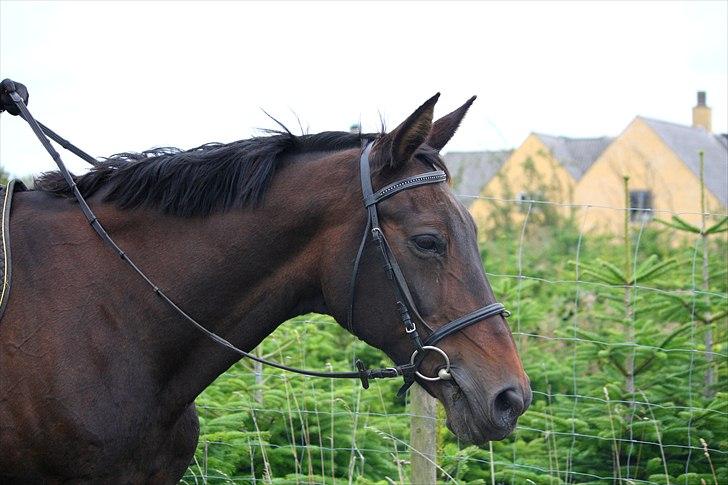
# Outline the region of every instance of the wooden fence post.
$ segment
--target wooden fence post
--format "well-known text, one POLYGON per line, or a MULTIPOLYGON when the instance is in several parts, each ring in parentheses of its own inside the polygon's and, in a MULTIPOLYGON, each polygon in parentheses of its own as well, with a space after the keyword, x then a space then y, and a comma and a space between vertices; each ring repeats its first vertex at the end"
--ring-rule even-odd
POLYGON ((416 383, 410 389, 411 405, 411 481, 413 485, 433 485, 436 481, 436 400, 416 383))

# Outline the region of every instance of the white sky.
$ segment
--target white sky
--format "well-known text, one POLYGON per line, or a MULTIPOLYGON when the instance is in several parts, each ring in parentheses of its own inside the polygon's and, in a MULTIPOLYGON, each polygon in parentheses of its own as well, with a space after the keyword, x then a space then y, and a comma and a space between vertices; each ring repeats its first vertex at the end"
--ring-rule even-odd
MULTIPOLYGON (((40 120, 95 156, 158 146, 192 147, 210 141, 233 141, 274 126, 260 107, 297 129, 296 114, 308 131, 345 130, 361 119, 365 131, 377 131, 380 112, 391 129, 434 92, 442 92, 437 115, 449 112, 475 93, 479 97, 448 150, 498 149, 518 146, 531 131, 568 136, 617 135, 637 114, 689 125, 697 90, 707 90, 715 131, 728 132, 728 2, 483 3, 393 2, 342 3, 52 2, 0 1, 0 75, 24 82, 30 87, 30 111, 40 120)), ((0 163, 13 174, 21 175, 55 168, 22 120, 3 114, 0 118, 0 163)), ((73 171, 86 167, 70 154, 61 153, 73 171)))

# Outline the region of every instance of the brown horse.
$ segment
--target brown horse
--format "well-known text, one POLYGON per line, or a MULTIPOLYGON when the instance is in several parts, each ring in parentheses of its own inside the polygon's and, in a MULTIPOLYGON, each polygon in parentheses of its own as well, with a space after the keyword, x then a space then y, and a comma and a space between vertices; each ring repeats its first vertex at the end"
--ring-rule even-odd
MULTIPOLYGON (((346 325, 352 265, 366 217, 359 180, 359 157, 363 139, 375 140, 370 164, 375 189, 444 164, 438 154, 452 136, 473 100, 433 124, 434 96, 390 133, 366 135, 332 132, 299 136, 283 133, 226 144, 207 145, 188 151, 168 150, 113 156, 76 181, 108 231, 146 273, 196 319, 240 348, 250 351, 286 319, 310 312, 326 313, 346 325)), ((199 434, 194 398, 240 357, 181 322, 92 232, 57 171, 37 179, 35 190, 17 194, 12 219, 13 286, 7 310, 0 324, 0 482, 177 482, 191 461, 199 434)), ((378 204, 381 226, 407 279, 422 316, 432 323, 449 321, 495 300, 480 262, 474 222, 445 183, 437 183, 406 190, 378 204)), ((531 401, 531 391, 506 322, 500 314, 464 329, 437 344, 452 358, 452 380, 419 383, 446 406, 449 428, 464 441, 480 443, 507 436, 531 401)), ((413 348, 393 304, 392 291, 372 243, 365 247, 357 281, 353 333, 400 364, 409 361, 413 348)), ((429 353, 419 371, 436 376, 440 361, 429 353)))

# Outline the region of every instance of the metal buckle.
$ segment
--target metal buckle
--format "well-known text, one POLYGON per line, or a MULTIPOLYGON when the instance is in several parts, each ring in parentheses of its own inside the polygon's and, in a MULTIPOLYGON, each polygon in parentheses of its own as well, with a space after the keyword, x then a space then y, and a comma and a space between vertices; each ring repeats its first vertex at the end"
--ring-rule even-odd
POLYGON ((434 346, 424 346, 420 349, 416 349, 412 355, 410 362, 414 365, 416 356, 420 350, 426 351, 429 350, 435 351, 441 355, 445 361, 445 368, 441 368, 438 372, 438 377, 429 377, 422 374, 419 371, 415 370, 415 375, 426 381, 434 382, 440 380, 449 380, 453 377, 450 372, 450 360, 446 353, 438 347, 434 346))
POLYGON ((411 326, 409 326, 405 325, 405 330, 407 334, 410 334, 416 331, 417 330, 416 326, 414 322, 411 322, 411 326))

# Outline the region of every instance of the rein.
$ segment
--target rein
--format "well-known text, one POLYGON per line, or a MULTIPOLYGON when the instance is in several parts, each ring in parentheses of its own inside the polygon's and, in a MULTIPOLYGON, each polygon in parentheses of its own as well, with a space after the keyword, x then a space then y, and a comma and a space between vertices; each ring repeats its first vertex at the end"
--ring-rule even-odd
POLYGON ((367 223, 354 263, 350 285, 350 303, 347 315, 348 327, 352 330, 355 295, 355 286, 362 255, 370 234, 380 251, 385 270, 396 298, 396 305, 406 332, 410 337, 415 348, 409 363, 387 368, 369 369, 358 358, 355 363, 357 370, 348 372, 326 372, 294 368, 258 357, 235 346, 227 340, 203 326, 182 309, 172 300, 139 268, 108 234, 80 192, 57 151, 53 148, 48 137, 92 165, 98 165, 98 161, 34 119, 28 110, 25 101, 28 97, 27 92, 22 84, 6 79, 1 84, 3 99, 8 95, 13 104, 5 103, 2 107, 12 114, 21 116, 28 124, 56 164, 78 203, 87 221, 102 241, 134 271, 152 290, 161 300, 188 323, 216 343, 239 355, 268 366, 303 375, 328 378, 355 378, 360 380, 363 388, 368 389, 370 379, 392 378, 400 376, 404 377, 404 383, 397 395, 402 396, 415 381, 415 376, 427 381, 452 380, 449 356, 436 345, 442 339, 475 323, 496 315, 510 315, 501 303, 492 303, 433 330, 419 314, 403 273, 379 224, 377 204, 403 190, 446 181, 446 174, 438 170, 416 175, 388 185, 375 193, 372 188, 369 158, 374 142, 370 141, 363 148, 360 159, 360 174, 364 206, 367 211, 367 223), (440 368, 436 377, 424 376, 418 369, 427 351, 434 351, 444 359, 445 366, 440 368), (423 342, 411 315, 431 333, 423 342))

